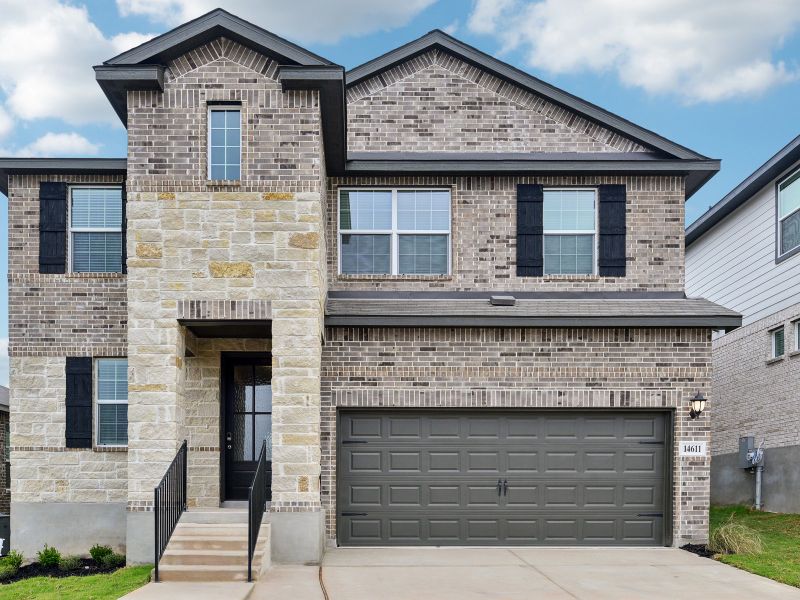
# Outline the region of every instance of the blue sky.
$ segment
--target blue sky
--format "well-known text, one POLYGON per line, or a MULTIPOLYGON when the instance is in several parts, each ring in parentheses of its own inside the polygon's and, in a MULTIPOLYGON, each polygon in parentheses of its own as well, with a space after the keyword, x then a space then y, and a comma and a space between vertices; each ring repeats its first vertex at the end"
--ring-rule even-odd
MULTIPOLYGON (((0 0, 0 155, 85 155, 117 157, 125 156, 125 132, 106 105, 92 77, 91 66, 147 38, 219 5, 350 69, 437 27, 542 79, 710 157, 722 159, 722 170, 687 203, 687 222, 691 222, 798 133, 800 21, 794 0, 755 3, 750 0, 706 0, 700 10, 695 0, 479 0, 306 0, 279 0, 85 0, 0 0), (62 39, 62 47, 44 40, 62 39), (22 56, 31 63, 18 65, 22 56)), ((7 359, 2 358, 7 332, 7 200, 0 195, 0 345, 0 384, 7 384, 7 359)))

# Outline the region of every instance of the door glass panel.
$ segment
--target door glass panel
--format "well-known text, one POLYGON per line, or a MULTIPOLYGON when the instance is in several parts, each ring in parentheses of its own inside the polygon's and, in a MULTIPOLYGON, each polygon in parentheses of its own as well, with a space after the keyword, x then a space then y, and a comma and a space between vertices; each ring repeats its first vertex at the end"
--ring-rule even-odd
POLYGON ((271 460, 271 414, 255 415, 256 443, 256 458, 261 449, 264 438, 267 440, 267 459, 271 460))
POLYGON ((254 382, 255 388, 255 412, 271 412, 272 404, 271 373, 270 367, 264 366, 255 366, 254 382))
POLYGON ((251 365, 238 365, 234 367, 233 396, 233 408, 234 412, 253 411, 253 390, 252 386, 253 368, 251 365))
POLYGON ((235 414, 233 417, 233 430, 232 449, 233 459, 237 461, 247 461, 254 460, 253 453, 253 439, 252 416, 247 414, 235 414))

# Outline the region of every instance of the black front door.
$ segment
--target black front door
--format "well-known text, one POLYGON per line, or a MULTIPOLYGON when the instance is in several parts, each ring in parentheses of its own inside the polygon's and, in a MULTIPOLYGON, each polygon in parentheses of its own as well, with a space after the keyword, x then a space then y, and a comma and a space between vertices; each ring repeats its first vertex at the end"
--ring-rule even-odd
POLYGON ((223 448, 224 476, 224 500, 246 500, 254 475, 258 457, 265 439, 267 444, 267 478, 271 483, 271 456, 272 398, 270 357, 266 353, 223 356, 223 392, 224 414, 223 448))

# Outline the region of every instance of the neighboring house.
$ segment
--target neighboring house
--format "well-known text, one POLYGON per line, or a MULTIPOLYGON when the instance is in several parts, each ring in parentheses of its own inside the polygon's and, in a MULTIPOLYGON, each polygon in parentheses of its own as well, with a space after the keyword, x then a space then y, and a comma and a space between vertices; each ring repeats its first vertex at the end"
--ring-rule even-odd
POLYGON ((128 130, 128 159, 5 159, 0 162, 0 188, 10 196, 10 329, 14 535, 29 553, 46 542, 76 553, 99 541, 125 547, 130 562, 153 562, 153 492, 185 438, 188 442, 188 513, 181 519, 208 519, 223 502, 246 500, 262 440, 269 440, 271 553, 275 561, 318 562, 326 545, 674 545, 707 540, 710 461, 701 448, 678 452, 683 442, 709 442, 710 415, 690 418, 690 399, 710 391, 712 330, 737 327, 741 318, 731 310, 684 295, 684 202, 720 168, 714 161, 564 92, 437 31, 349 71, 219 9, 95 67, 98 81, 128 130))
POLYGON ((755 436, 757 445, 764 444, 765 464, 762 488, 764 509, 782 512, 800 512, 800 318, 800 137, 797 137, 694 222, 686 231, 686 287, 688 295, 706 298, 743 314, 743 327, 713 340, 713 399, 716 408, 712 431, 712 501, 720 503, 753 503, 755 490, 754 475, 739 465, 739 437, 755 436))
POLYGON ((10 508, 10 473, 9 450, 9 388, 4 386, 0 386, 0 514, 8 515, 10 508))

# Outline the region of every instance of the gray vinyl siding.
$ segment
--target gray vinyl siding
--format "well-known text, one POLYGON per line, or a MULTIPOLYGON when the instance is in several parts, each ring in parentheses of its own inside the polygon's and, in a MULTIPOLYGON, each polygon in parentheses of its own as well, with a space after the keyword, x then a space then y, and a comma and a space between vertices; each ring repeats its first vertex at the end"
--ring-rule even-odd
MULTIPOLYGON (((775 236, 775 181, 772 181, 742 206, 686 249, 686 294, 691 297, 702 297, 742 313, 744 326, 797 303, 797 291, 800 287, 800 254, 775 264, 775 236)), ((796 163, 787 173, 797 168, 796 163)))

